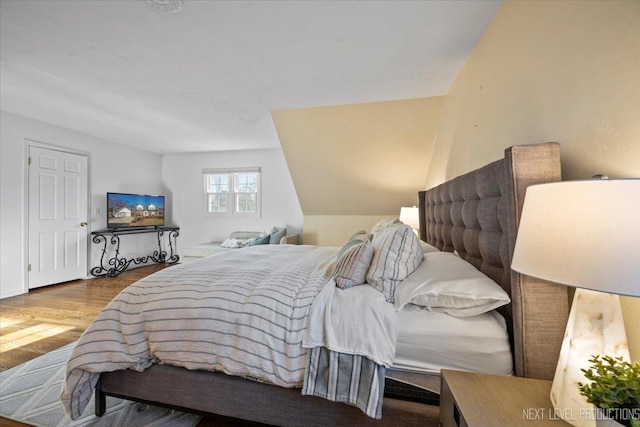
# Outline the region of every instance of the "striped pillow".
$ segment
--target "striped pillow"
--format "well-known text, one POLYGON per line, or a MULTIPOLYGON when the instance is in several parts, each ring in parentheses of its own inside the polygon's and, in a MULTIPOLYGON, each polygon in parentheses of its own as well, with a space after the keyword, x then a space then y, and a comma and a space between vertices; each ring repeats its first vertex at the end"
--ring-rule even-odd
POLYGON ((360 230, 356 232, 346 241, 350 241, 356 239, 363 241, 369 238, 369 236, 366 230, 360 230))
POLYGON ((423 255, 418 238, 410 227, 406 225, 397 225, 386 228, 374 236, 372 242, 374 250, 374 255, 366 277, 368 283, 382 292, 388 302, 394 302, 394 297, 396 286, 417 268, 423 259, 423 255))
POLYGON ((396 226, 402 224, 398 218, 389 217, 391 218, 386 218, 379 221, 374 225, 371 231, 371 234, 375 236, 376 235, 390 227, 396 226))
MULTIPOLYGON (((350 246, 338 257, 336 266, 335 279, 336 285, 342 289, 346 289, 358 285, 366 284, 366 277, 374 252, 372 243, 366 240, 350 246)), ((350 241, 345 246, 349 245, 350 241)))
POLYGON ((340 250, 337 255, 337 260, 339 260, 350 247, 357 245, 365 241, 370 240, 370 235, 366 233, 367 232, 363 230, 357 232, 349 238, 347 242, 340 250))

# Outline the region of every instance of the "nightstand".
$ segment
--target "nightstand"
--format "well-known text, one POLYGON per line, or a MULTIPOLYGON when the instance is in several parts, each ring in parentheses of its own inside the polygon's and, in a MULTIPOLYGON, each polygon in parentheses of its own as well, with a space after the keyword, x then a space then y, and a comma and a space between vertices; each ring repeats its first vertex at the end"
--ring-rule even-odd
POLYGON ((551 385, 550 381, 507 376, 490 375, 450 370, 443 370, 441 377, 440 422, 442 427, 482 427, 525 426, 531 427, 548 426, 570 426, 560 418, 559 414, 553 409, 549 396, 551 385))

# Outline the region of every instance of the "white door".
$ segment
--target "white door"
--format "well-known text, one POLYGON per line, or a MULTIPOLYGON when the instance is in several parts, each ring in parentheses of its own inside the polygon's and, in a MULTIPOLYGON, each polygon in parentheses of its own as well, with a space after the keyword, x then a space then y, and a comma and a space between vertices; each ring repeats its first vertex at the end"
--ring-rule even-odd
POLYGON ((29 222, 29 240, 29 281, 29 289, 85 277, 87 273, 87 243, 88 229, 87 224, 88 160, 86 156, 32 146, 29 150, 30 161, 29 170, 28 208, 29 222))

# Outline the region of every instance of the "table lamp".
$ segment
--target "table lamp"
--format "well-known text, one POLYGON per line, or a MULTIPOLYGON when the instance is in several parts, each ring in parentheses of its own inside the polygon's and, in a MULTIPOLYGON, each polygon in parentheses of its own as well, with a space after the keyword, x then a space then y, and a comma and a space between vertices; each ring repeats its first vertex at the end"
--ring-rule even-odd
POLYGON ((405 224, 410 226, 414 231, 418 235, 417 231, 419 228, 419 208, 415 206, 411 207, 401 207, 400 215, 399 216, 399 220, 405 224))
POLYGON ((576 426, 594 426, 593 408, 580 393, 577 382, 587 382, 580 369, 589 366, 588 359, 594 355, 607 355, 630 360, 620 304, 618 295, 640 296, 640 179, 595 179, 583 181, 571 181, 534 185, 527 188, 511 268, 520 273, 577 288, 574 297, 551 390, 551 400, 557 416, 576 426))

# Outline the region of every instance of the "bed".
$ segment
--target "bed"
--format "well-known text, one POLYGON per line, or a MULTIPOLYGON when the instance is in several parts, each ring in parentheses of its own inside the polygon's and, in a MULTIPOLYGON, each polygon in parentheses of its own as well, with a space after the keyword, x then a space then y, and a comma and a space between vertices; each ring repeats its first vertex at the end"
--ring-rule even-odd
MULTIPOLYGON (((547 379, 552 378, 568 315, 569 301, 567 288, 515 273, 509 267, 526 187, 532 184, 560 180, 559 144, 547 143, 535 145, 510 147, 505 152, 504 158, 419 194, 420 210, 420 239, 441 251, 453 252, 497 283, 510 297, 511 303, 497 309, 506 326, 514 375, 547 379)), ((101 373, 95 389, 96 415, 104 413, 106 396, 113 396, 188 410, 193 412, 218 415, 274 425, 301 425, 332 425, 438 425, 437 395, 435 400, 414 395, 415 390, 438 392, 439 378, 436 366, 426 365, 416 370, 400 360, 386 371, 387 383, 392 385, 381 404, 382 418, 378 420, 368 416, 356 407, 311 396, 302 396, 298 388, 287 388, 217 372, 183 368, 164 364, 153 364, 142 372, 127 369, 101 373)), ((406 314, 409 323, 414 314, 406 314)))

